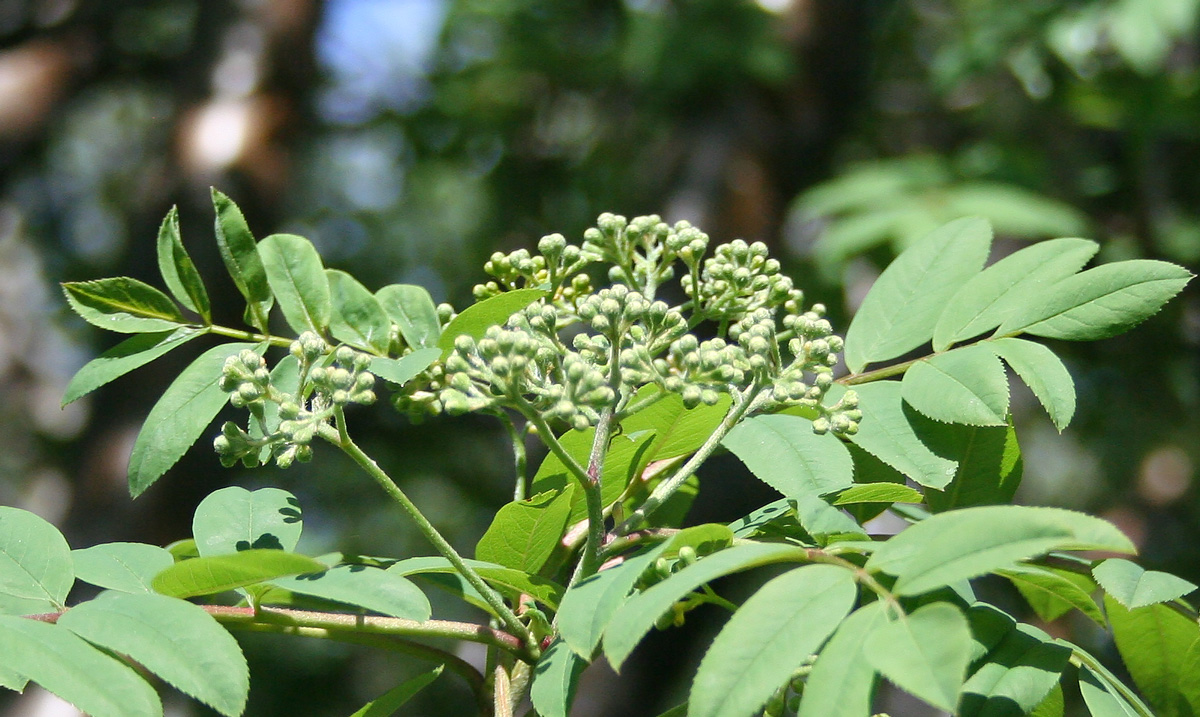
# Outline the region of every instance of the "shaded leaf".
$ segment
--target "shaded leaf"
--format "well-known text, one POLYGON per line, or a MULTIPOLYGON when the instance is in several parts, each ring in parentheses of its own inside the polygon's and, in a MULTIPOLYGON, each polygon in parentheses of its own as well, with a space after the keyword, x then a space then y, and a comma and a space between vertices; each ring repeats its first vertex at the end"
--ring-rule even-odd
POLYGON ((1040 703, 1029 713, 1029 717, 1063 717, 1065 710, 1065 699, 1061 683, 1055 685, 1045 699, 1040 703))
POLYGON ((128 338, 87 363, 73 376, 64 393, 62 404, 64 406, 167 353, 171 350, 206 332, 201 329, 190 327, 181 327, 169 332, 143 333, 128 338))
POLYGON ((539 717, 569 717, 579 678, 587 664, 560 639, 555 639, 541 656, 534 668, 534 674, 529 697, 539 717))
POLYGON ((133 594, 106 592, 94 599, 71 609, 57 623, 94 644, 116 653, 126 655, 181 691, 212 707, 221 714, 234 717, 243 713, 249 690, 249 676, 246 661, 236 640, 202 608, 182 600, 151 594, 133 594))
MULTIPOLYGON (((527 595, 553 610, 557 610, 564 593, 564 588, 551 580, 487 562, 467 559, 466 564, 475 569, 480 576, 500 593, 515 601, 519 601, 522 595, 527 595)), ((394 564, 387 568, 388 572, 403 576, 431 573, 444 573, 457 574, 455 570, 445 558, 431 556, 405 559, 394 564)))
POLYGON ((971 635, 966 618, 958 608, 946 602, 935 602, 876 629, 866 640, 864 652, 869 663, 885 677, 903 690, 936 707, 954 712, 969 662, 971 648, 971 635))
POLYGON ((1142 713, 1129 703, 1113 685, 1086 666, 1079 666, 1079 686, 1086 705, 1092 717, 1141 717, 1142 713))
POLYGON ((1104 550, 1126 553, 1136 552, 1133 544, 1112 524, 1095 517, 1064 509, 1007 505, 964 508, 935 515, 904 530, 879 547, 865 565, 868 570, 880 570, 896 576, 895 592, 902 595, 914 595, 987 573, 1054 550, 1104 550))
POLYGON ((369 369, 371 373, 389 382, 399 386, 403 385, 437 361, 441 355, 441 351, 435 347, 417 350, 398 359, 393 359, 385 357, 373 357, 369 369))
POLYGON ((1047 347, 1031 341, 1014 338, 1003 338, 987 342, 988 347, 1007 362, 1022 380, 1028 385, 1060 432, 1071 422, 1076 406, 1076 399, 1073 380, 1062 361, 1047 347))
POLYGON ((434 681, 442 673, 444 666, 440 665, 433 669, 408 680, 395 687, 353 713, 350 717, 390 717, 402 706, 423 689, 434 681))
POLYGON ((390 321, 379 302, 365 287, 349 274, 339 270, 328 269, 324 271, 328 282, 332 304, 330 331, 334 338, 358 348, 379 355, 387 355, 390 343, 390 321))
POLYGON ((73 310, 88 322, 101 328, 120 333, 142 333, 172 331, 184 324, 185 320, 175 303, 165 294, 156 288, 138 280, 127 277, 113 277, 98 280, 62 283, 64 293, 73 310))
POLYGON ((805 683, 797 717, 860 717, 870 714, 876 673, 864 654, 866 639, 877 629, 886 623, 883 602, 874 602, 855 611, 842 621, 827 644, 822 648, 805 683))
POLYGON ((694 679, 689 698, 689 717, 740 717, 757 712, 778 688, 821 645, 853 607, 858 592, 853 573, 843 568, 827 565, 812 565, 789 571, 767 582, 737 610, 709 647, 694 679))
POLYGON ((863 417, 857 433, 850 437, 851 442, 922 486, 939 489, 947 485, 955 476, 957 463, 937 455, 926 446, 914 431, 903 407, 901 384, 894 381, 880 381, 855 387, 863 417))
POLYGON ((0 505, 0 613, 22 615, 62 610, 75 578, 70 548, 59 530, 42 518, 28 511, 0 505))
POLYGON ((397 325, 405 343, 416 349, 436 348, 441 334, 441 327, 436 311, 436 307, 428 291, 421 286, 402 284, 392 284, 377 290, 375 296, 391 321, 397 325))
POLYGON ((1011 313, 1039 291, 1076 272, 1095 254, 1099 246, 1096 242, 1075 238, 1062 238, 1040 242, 1019 250, 988 267, 965 283, 947 303, 936 324, 933 336, 933 351, 941 352, 953 344, 994 329, 1011 313))
POLYGON ((0 670, 14 670, 93 717, 162 717, 163 711, 158 695, 132 668, 94 647, 62 626, 11 616, 0 616, 0 670))
POLYGON ((859 538, 868 539, 866 531, 852 518, 842 510, 833 506, 817 495, 809 494, 795 499, 797 520, 806 532, 816 540, 819 545, 826 545, 834 540, 859 538))
POLYGON ((556 548, 567 525, 575 486, 571 483, 561 491, 536 495, 528 499, 512 502, 500 508, 476 547, 476 557, 481 560, 492 562, 529 573, 537 573, 556 548))
POLYGON ((664 542, 646 551, 627 558, 619 565, 601 571, 570 586, 564 595, 557 617, 558 625, 562 639, 577 654, 585 659, 590 660, 610 620, 623 603, 641 576, 668 547, 668 543, 664 542))
POLYGON ((1197 589, 1196 585, 1172 574, 1158 571, 1147 571, 1137 564, 1127 560, 1114 558, 1098 563, 1091 572, 1099 585, 1113 598, 1128 609, 1135 609, 1158 603, 1168 602, 1181 597, 1197 589))
POLYGON ((316 249, 308 239, 293 234, 273 234, 263 239, 257 246, 268 282, 289 327, 298 334, 308 331, 324 334, 330 323, 332 310, 330 288, 325 276, 323 264, 316 249))
POLYGON ((1200 638, 1200 625, 1165 605, 1156 604, 1131 610, 1127 609, 1111 596, 1105 595, 1104 605, 1117 647, 1128 671, 1142 694, 1154 709, 1154 714, 1160 717, 1191 717, 1192 713, 1187 697, 1181 690, 1183 657, 1200 638))
POLYGON ((428 620, 431 614, 430 604, 423 592, 410 581, 400 575, 373 567, 360 565, 340 565, 324 571, 275 580, 270 584, 290 591, 359 607, 389 616, 418 621, 428 620))
POLYGON ((140 495, 182 457, 189 447, 196 442, 227 400, 227 395, 218 385, 226 358, 242 350, 256 348, 250 343, 229 343, 213 347, 198 357, 178 375, 151 410, 135 442, 129 464, 128 477, 130 492, 133 497, 140 495))
POLYGON ((274 300, 264 266, 252 234, 240 210, 231 199, 215 189, 211 189, 212 199, 216 214, 215 233, 221 256, 233 281, 247 302, 245 321, 263 332, 268 334, 268 316, 274 300))
POLYGON ((998 336, 1027 333, 1048 338, 1071 340, 1094 340, 1112 337, 1125 332, 1154 314, 1190 281, 1192 274, 1180 266, 1158 260, 1128 260, 1103 265, 1069 277, 1045 289, 1039 298, 1011 315, 996 332, 998 336))
MULTIPOLYGON (((655 436, 647 431, 614 436, 609 445, 601 472, 601 503, 606 506, 618 499, 648 460, 648 454, 655 436)), ((543 460, 531 483, 531 492, 538 493, 563 490, 567 485, 575 484, 575 479, 569 475, 568 470, 554 453, 549 453, 543 460)), ((568 430, 558 437, 560 444, 582 466, 586 466, 594 440, 595 428, 590 428, 583 431, 568 430)), ((573 523, 586 518, 587 514, 583 492, 576 492, 569 521, 573 523)))
POLYGON ((174 564, 175 560, 171 553, 160 547, 141 543, 115 542, 72 551, 76 579, 107 589, 130 593, 152 593, 151 581, 157 574, 174 564))
POLYGON ((986 660, 964 685, 959 714, 965 717, 981 716, 992 717, 1020 717, 1029 713, 1043 701, 1060 680, 1062 673, 1068 666, 1072 650, 1054 642, 1043 632, 1029 625, 1017 624, 987 656, 986 660))
POLYGON ((943 512, 953 508, 1010 503, 1020 484, 1023 472, 1023 461, 1013 425, 984 427, 946 424, 909 416, 915 429, 926 445, 939 455, 956 463, 957 467, 952 481, 941 490, 926 490, 925 499, 932 512, 943 512))
POLYGON ((1057 619, 1072 609, 1078 609, 1102 627, 1105 623, 1104 617, 1091 594, 1097 585, 1085 575, 1047 568, 1021 565, 997 572, 1015 585, 1041 619, 1050 622, 1057 619))
POLYGON ((961 348, 918 361, 906 372, 902 381, 903 399, 925 416, 942 422, 984 426, 1005 425, 1008 411, 1009 395, 1007 380, 1003 366, 995 355, 984 346, 974 345, 961 348))
POLYGON ((744 420, 733 428, 721 443, 741 459, 755 476, 789 498, 822 495, 850 487, 853 477, 853 465, 849 452, 838 438, 830 432, 820 435, 813 433, 811 421, 796 416, 776 414, 757 416, 744 420))
POLYGON ((768 564, 802 559, 807 554, 802 548, 779 544, 749 543, 731 547, 704 558, 672 575, 626 602, 612 618, 603 638, 604 652, 614 669, 618 669, 636 645, 653 626, 657 619, 677 601, 699 586, 728 574, 768 564))
MULTIPOLYGON (((693 453, 709 438, 727 414, 731 400, 727 395, 722 395, 716 404, 709 406, 702 404, 690 409, 686 407, 678 394, 668 393, 647 407, 627 417, 620 424, 626 434, 633 435, 641 431, 650 431, 654 433, 654 441, 645 455, 644 461, 661 460, 693 453)), ((656 386, 648 385, 640 389, 631 404, 662 391, 656 386)))
POLYGON ((992 236, 991 229, 986 221, 977 217, 954 221, 936 230, 901 253, 883 272, 867 294, 852 321, 845 337, 845 361, 852 372, 858 373, 868 364, 895 358, 930 340, 937 321, 948 301, 970 278, 981 270, 987 258, 992 236))
POLYGON ((325 570, 325 565, 309 557, 274 549, 251 549, 231 554, 196 558, 176 563, 157 575, 152 582, 152 586, 157 593, 173 597, 189 597, 214 594, 291 575, 321 572, 325 570))
POLYGON ((548 294, 545 290, 528 288, 505 292, 476 303, 466 309, 455 317, 444 329, 436 344, 442 351, 443 360, 453 351, 455 341, 459 335, 468 335, 475 339, 480 339, 491 326, 504 324, 512 314, 523 309, 548 294))
POLYGON ((291 493, 277 488, 263 488, 252 492, 240 487, 233 486, 214 491, 201 501, 194 513, 192 528, 199 552, 203 558, 253 549, 293 550, 298 542, 302 529, 302 514, 298 501, 291 493))
POLYGON ((176 299, 186 307, 199 314, 206 324, 211 324, 211 311, 209 299, 201 278, 192 260, 183 245, 180 232, 177 207, 173 206, 164 219, 159 231, 157 242, 157 258, 160 272, 167 286, 176 299))

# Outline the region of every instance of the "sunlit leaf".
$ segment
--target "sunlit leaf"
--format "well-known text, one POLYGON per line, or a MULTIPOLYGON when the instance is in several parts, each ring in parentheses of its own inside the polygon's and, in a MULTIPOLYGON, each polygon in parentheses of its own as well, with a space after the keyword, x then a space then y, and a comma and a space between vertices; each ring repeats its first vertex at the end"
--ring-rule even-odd
POLYGON ((180 232, 177 207, 173 206, 164 219, 159 231, 157 242, 157 257, 161 275, 174 297, 186 307, 200 314, 206 324, 211 323, 211 310, 208 295, 201 278, 192 260, 183 245, 180 232))
POLYGON ((988 347, 1007 362, 1032 391, 1047 412, 1055 426, 1060 432, 1071 422, 1076 406, 1076 399, 1073 379, 1060 359, 1048 348, 1035 342, 1010 337, 987 342, 988 347))
POLYGON ((1158 603, 1169 602, 1185 595, 1197 589, 1196 585, 1172 574, 1158 571, 1148 571, 1128 560, 1114 558, 1105 560, 1094 567, 1092 573, 1100 587, 1109 595, 1123 606, 1131 610, 1158 603))
POLYGON ((840 440, 830 432, 820 435, 813 433, 811 421, 796 416, 776 414, 752 417, 739 423, 722 441, 723 445, 740 458, 755 476, 788 497, 796 498, 805 495, 822 495, 849 487, 853 478, 853 464, 849 453, 840 440))
POLYGON ((530 688, 530 699, 539 717, 569 717, 579 679, 587 663, 574 652, 560 639, 555 639, 541 656, 534 668, 533 682, 530 688))
POLYGON ((512 314, 523 309, 535 301, 547 295, 545 290, 528 288, 505 292, 476 303, 466 309, 455 317, 444 329, 436 345, 442 350, 442 359, 446 358, 453 351, 455 341, 459 336, 466 335, 476 339, 481 338, 489 327, 505 323, 512 314))
POLYGON ((208 557, 252 549, 294 550, 303 528, 301 510, 297 499, 289 492, 275 488, 262 488, 252 492, 240 487, 232 486, 215 491, 204 498, 195 510, 192 526, 200 556, 208 557))
POLYGON ((938 708, 954 712, 963 683, 971 652, 971 635, 966 618, 958 608, 946 602, 935 602, 876 628, 866 640, 864 651, 869 663, 884 676, 903 690, 938 708))
POLYGON ((258 253, 255 240, 240 210, 231 199, 213 188, 211 192, 215 213, 215 234, 222 258, 233 281, 247 302, 245 318, 248 323, 266 334, 268 329, 268 316, 274 300, 262 260, 258 253))
POLYGON ((1105 595, 1104 605, 1118 650, 1127 669, 1142 694, 1154 709, 1154 714, 1160 717, 1191 717, 1192 713, 1188 698, 1181 689, 1183 658, 1200 638, 1200 628, 1195 621, 1160 603, 1129 610, 1110 595, 1105 595))
POLYGON ((70 548, 59 530, 42 518, 28 511, 0 505, 0 613, 22 615, 57 611, 63 609, 66 599, 75 579, 70 548))
POLYGON ((436 348, 441 334, 441 326, 437 316, 436 307, 429 293, 424 287, 404 284, 392 284, 377 290, 375 296, 390 319, 398 326, 401 335, 408 345, 416 349, 436 348))
POLYGON ((90 281, 62 283, 62 287, 68 302, 77 314, 90 323, 101 328, 120 333, 142 333, 172 331, 184 324, 185 320, 175 303, 165 294, 156 288, 138 280, 127 277, 113 277, 90 281))
POLYGON ((843 620, 829 641, 821 650, 805 683, 801 702, 797 717, 861 717, 870 713, 876 672, 864 655, 866 639, 877 629, 886 623, 883 602, 875 602, 856 610, 843 620))
POLYGON ((157 575, 152 582, 152 586, 157 593, 173 597, 188 597, 214 594, 291 575, 322 572, 327 566, 312 558, 280 550, 268 549, 250 549, 231 554, 196 558, 176 563, 157 575))
POLYGON ((372 358, 369 369, 371 373, 389 382, 400 386, 405 384, 437 361, 441 355, 441 351, 435 347, 417 350, 398 359, 383 357, 372 358))
POLYGON ((191 327, 182 327, 169 332, 144 333, 131 336, 87 363, 73 376, 64 393, 62 405, 66 405, 161 356, 196 337, 203 334, 204 330, 191 327))
POLYGON ((395 687, 353 713, 350 717, 390 717, 402 706, 423 689, 434 681, 442 673, 444 666, 440 665, 433 669, 408 680, 395 687))
POLYGON ((986 347, 975 345, 957 349, 916 362, 905 374, 902 383, 903 399, 925 416, 942 422, 984 426, 1005 425, 1008 411, 1009 391, 1005 371, 999 359, 986 347))
POLYGON ((152 593, 151 583, 155 575, 174 564, 174 558, 170 552, 160 547, 141 543, 117 542, 97 545, 89 548, 73 550, 72 555, 77 579, 107 589, 131 593, 152 593))
POLYGON ((431 613, 430 604, 424 593, 410 581, 400 575, 373 567, 358 565, 340 565, 324 571, 275 580, 270 584, 290 591, 359 607, 389 616, 418 621, 428 620, 431 613))
POLYGON ((257 247, 271 289, 290 328, 298 334, 308 330, 322 335, 329 326, 332 313, 330 287, 325 277, 323 264, 316 249, 308 239, 293 234, 273 234, 258 243, 257 247))
POLYGON ((575 485, 569 483, 562 491, 538 494, 528 499, 512 502, 500 508, 489 527, 477 544, 476 557, 481 560, 492 562, 529 573, 537 573, 558 545, 570 514, 575 485))

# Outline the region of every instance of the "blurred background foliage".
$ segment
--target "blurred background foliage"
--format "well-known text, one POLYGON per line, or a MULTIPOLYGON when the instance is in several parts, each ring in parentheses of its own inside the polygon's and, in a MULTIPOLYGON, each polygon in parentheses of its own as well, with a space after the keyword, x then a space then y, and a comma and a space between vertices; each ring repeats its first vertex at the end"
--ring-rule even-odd
MULTIPOLYGON (((215 291, 218 319, 234 324, 241 312, 212 240, 208 185, 217 185, 240 203, 257 235, 288 230, 314 239, 330 266, 350 270, 372 288, 394 281, 419 283, 462 308, 490 252, 532 245, 541 234, 559 230, 575 240, 602 210, 688 219, 722 241, 737 237, 768 242, 814 299, 826 302, 840 326, 894 252, 936 225, 963 214, 986 215, 998 229, 998 255, 1043 236, 1083 235, 1103 242, 1102 260, 1144 256, 1200 264, 1200 0, 758 0, 0 0, 0 434, 0 503, 32 509, 63 527, 75 546, 121 539, 165 543, 185 536, 197 500, 222 484, 279 485, 297 493, 307 512, 303 549, 406 555, 428 553, 416 534, 349 465, 328 454, 288 472, 225 472, 203 444, 137 503, 128 500, 123 476, 133 438, 154 399, 188 358, 175 355, 62 410, 58 402, 72 372, 114 340, 68 316, 55 282, 123 273, 156 283, 152 237, 169 206, 180 205, 185 241, 215 291)), ((1019 500, 1091 510, 1116 521, 1143 546, 1145 562, 1200 581, 1200 504, 1194 484, 1200 451, 1200 296, 1195 283, 1160 316, 1126 337, 1088 346, 1062 346, 1080 388, 1079 418, 1062 437, 1020 393, 1013 403, 1027 467, 1019 500)), ((354 417, 364 440, 459 547, 469 551, 509 489, 510 456, 500 429, 484 419, 442 420, 414 427, 384 408, 354 417)), ((271 638, 245 640, 254 676, 251 715, 343 715, 420 667, 345 648, 271 638)), ((593 669, 581 690, 578 715, 657 714, 683 693, 699 656, 685 649, 713 631, 717 614, 652 641, 621 678, 593 669)), ((771 497, 727 459, 712 463, 691 520, 729 520, 771 497)), ((466 714, 463 692, 445 679, 413 713, 466 714)), ((65 715, 44 692, 0 700, 0 715, 65 715)), ((205 714, 191 703, 168 700, 171 715, 205 714)), ((918 714, 917 707, 890 702, 893 714, 918 714)), ((435 609, 444 616, 469 615, 448 603, 435 609)), ((1071 623, 1079 641, 1102 639, 1071 623)))

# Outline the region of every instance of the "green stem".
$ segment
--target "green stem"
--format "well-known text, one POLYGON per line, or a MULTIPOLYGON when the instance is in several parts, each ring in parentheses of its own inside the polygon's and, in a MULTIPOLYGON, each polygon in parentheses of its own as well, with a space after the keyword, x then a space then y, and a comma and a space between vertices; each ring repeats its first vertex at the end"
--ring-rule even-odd
POLYGON ((424 536, 470 585, 476 589, 511 633, 520 637, 525 644, 531 657, 536 657, 540 651, 536 640, 515 614, 504 602, 503 598, 472 569, 387 473, 381 469, 375 461, 358 447, 349 436, 346 430, 344 414, 340 406, 335 411, 339 440, 335 443, 380 485, 382 489, 408 513, 424 536))
POLYGON ((526 431, 517 428, 508 413, 501 409, 496 412, 512 443, 515 473, 513 500, 518 501, 524 500, 527 496, 527 458, 525 444, 526 431))
POLYGON ((289 347, 294 340, 284 337, 272 336, 215 325, 200 327, 211 334, 253 342, 267 342, 274 346, 289 347))
POLYGON ((522 413, 535 428, 539 437, 547 447, 563 464, 576 480, 586 484, 588 478, 586 470, 562 445, 544 419, 533 407, 523 403, 519 407, 522 413))
POLYGON ((654 510, 658 508, 678 490, 715 451, 723 439, 747 412, 761 388, 757 384, 749 386, 743 394, 735 394, 735 399, 725 417, 717 428, 682 467, 672 476, 662 482, 654 489, 641 506, 614 530, 615 535, 625 535, 638 528, 654 510))

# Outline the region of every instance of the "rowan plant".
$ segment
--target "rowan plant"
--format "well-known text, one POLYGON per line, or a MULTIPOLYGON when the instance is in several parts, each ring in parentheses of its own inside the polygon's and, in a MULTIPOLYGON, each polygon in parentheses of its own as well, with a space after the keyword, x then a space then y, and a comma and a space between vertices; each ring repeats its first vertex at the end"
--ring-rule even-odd
MULTIPOLYGON (((67 390, 67 403, 201 336, 221 338, 181 372, 150 412, 132 450, 128 482, 134 498, 153 484, 197 441, 210 442, 224 465, 287 467, 341 450, 412 520, 435 554, 385 557, 307 556, 294 551, 304 522, 300 505, 285 489, 222 488, 198 504, 190 534, 168 547, 114 542, 73 551, 52 525, 26 511, 0 507, 0 685, 17 690, 34 681, 96 717, 162 715, 158 686, 170 686, 229 716, 243 713, 249 688, 246 663, 231 632, 258 631, 348 642, 428 661, 433 669, 389 691, 355 714, 388 714, 444 671, 458 676, 484 714, 567 716, 580 676, 597 659, 619 671, 648 631, 675 629, 702 605, 732 614, 703 655, 686 702, 664 714, 698 717, 867 717, 883 680, 934 707, 961 715, 1063 715, 1065 684, 1097 715, 1185 715, 1200 710, 1200 631, 1188 581, 1128 561, 1135 545, 1112 524, 1078 511, 1011 504, 1023 465, 1009 406, 1009 370, 1029 387, 1061 431, 1075 412, 1074 382, 1053 348, 1033 339, 1095 340, 1121 334, 1152 315, 1191 280, 1190 272, 1164 261, 1120 261, 1082 270, 1098 250, 1094 241, 1068 238, 1035 243, 988 265, 992 230, 983 219, 958 219, 910 246, 878 278, 842 337, 757 241, 717 244, 690 223, 604 214, 577 244, 552 233, 530 250, 493 254, 471 305, 458 312, 417 286, 397 284, 370 291, 345 271, 327 270, 309 240, 284 233, 255 240, 234 202, 214 190, 215 233, 226 267, 246 301, 244 329, 213 324, 207 291, 181 240, 175 209, 163 223, 156 246, 166 292, 125 276, 63 285, 71 308, 97 327, 133 335, 82 368, 67 390), (476 412, 496 417, 510 434, 515 458, 511 502, 501 506, 470 557, 444 539, 392 473, 355 443, 351 407, 371 406, 453 426, 452 416, 476 412), (704 465, 718 450, 731 452, 780 497, 747 515, 696 526, 685 519, 704 465), (1131 684, 1085 649, 1042 628, 1072 612, 1111 632, 1131 684), (435 619, 419 580, 450 575, 456 596, 479 609, 478 622, 435 619), (720 594, 720 577, 769 565, 778 573, 739 604, 720 594), (975 593, 978 580, 1009 581, 1029 604, 1015 613, 975 593), (429 641, 446 638, 486 645, 484 670, 429 641), (873 534, 870 521, 888 511, 908 526, 892 535, 873 534), (104 589, 95 599, 68 604, 76 580, 104 589), (213 434, 208 425, 227 402, 242 413, 213 434), (535 436, 547 450, 533 471, 524 447, 535 436)), ((704 484, 730 480, 707 470, 704 484)))

